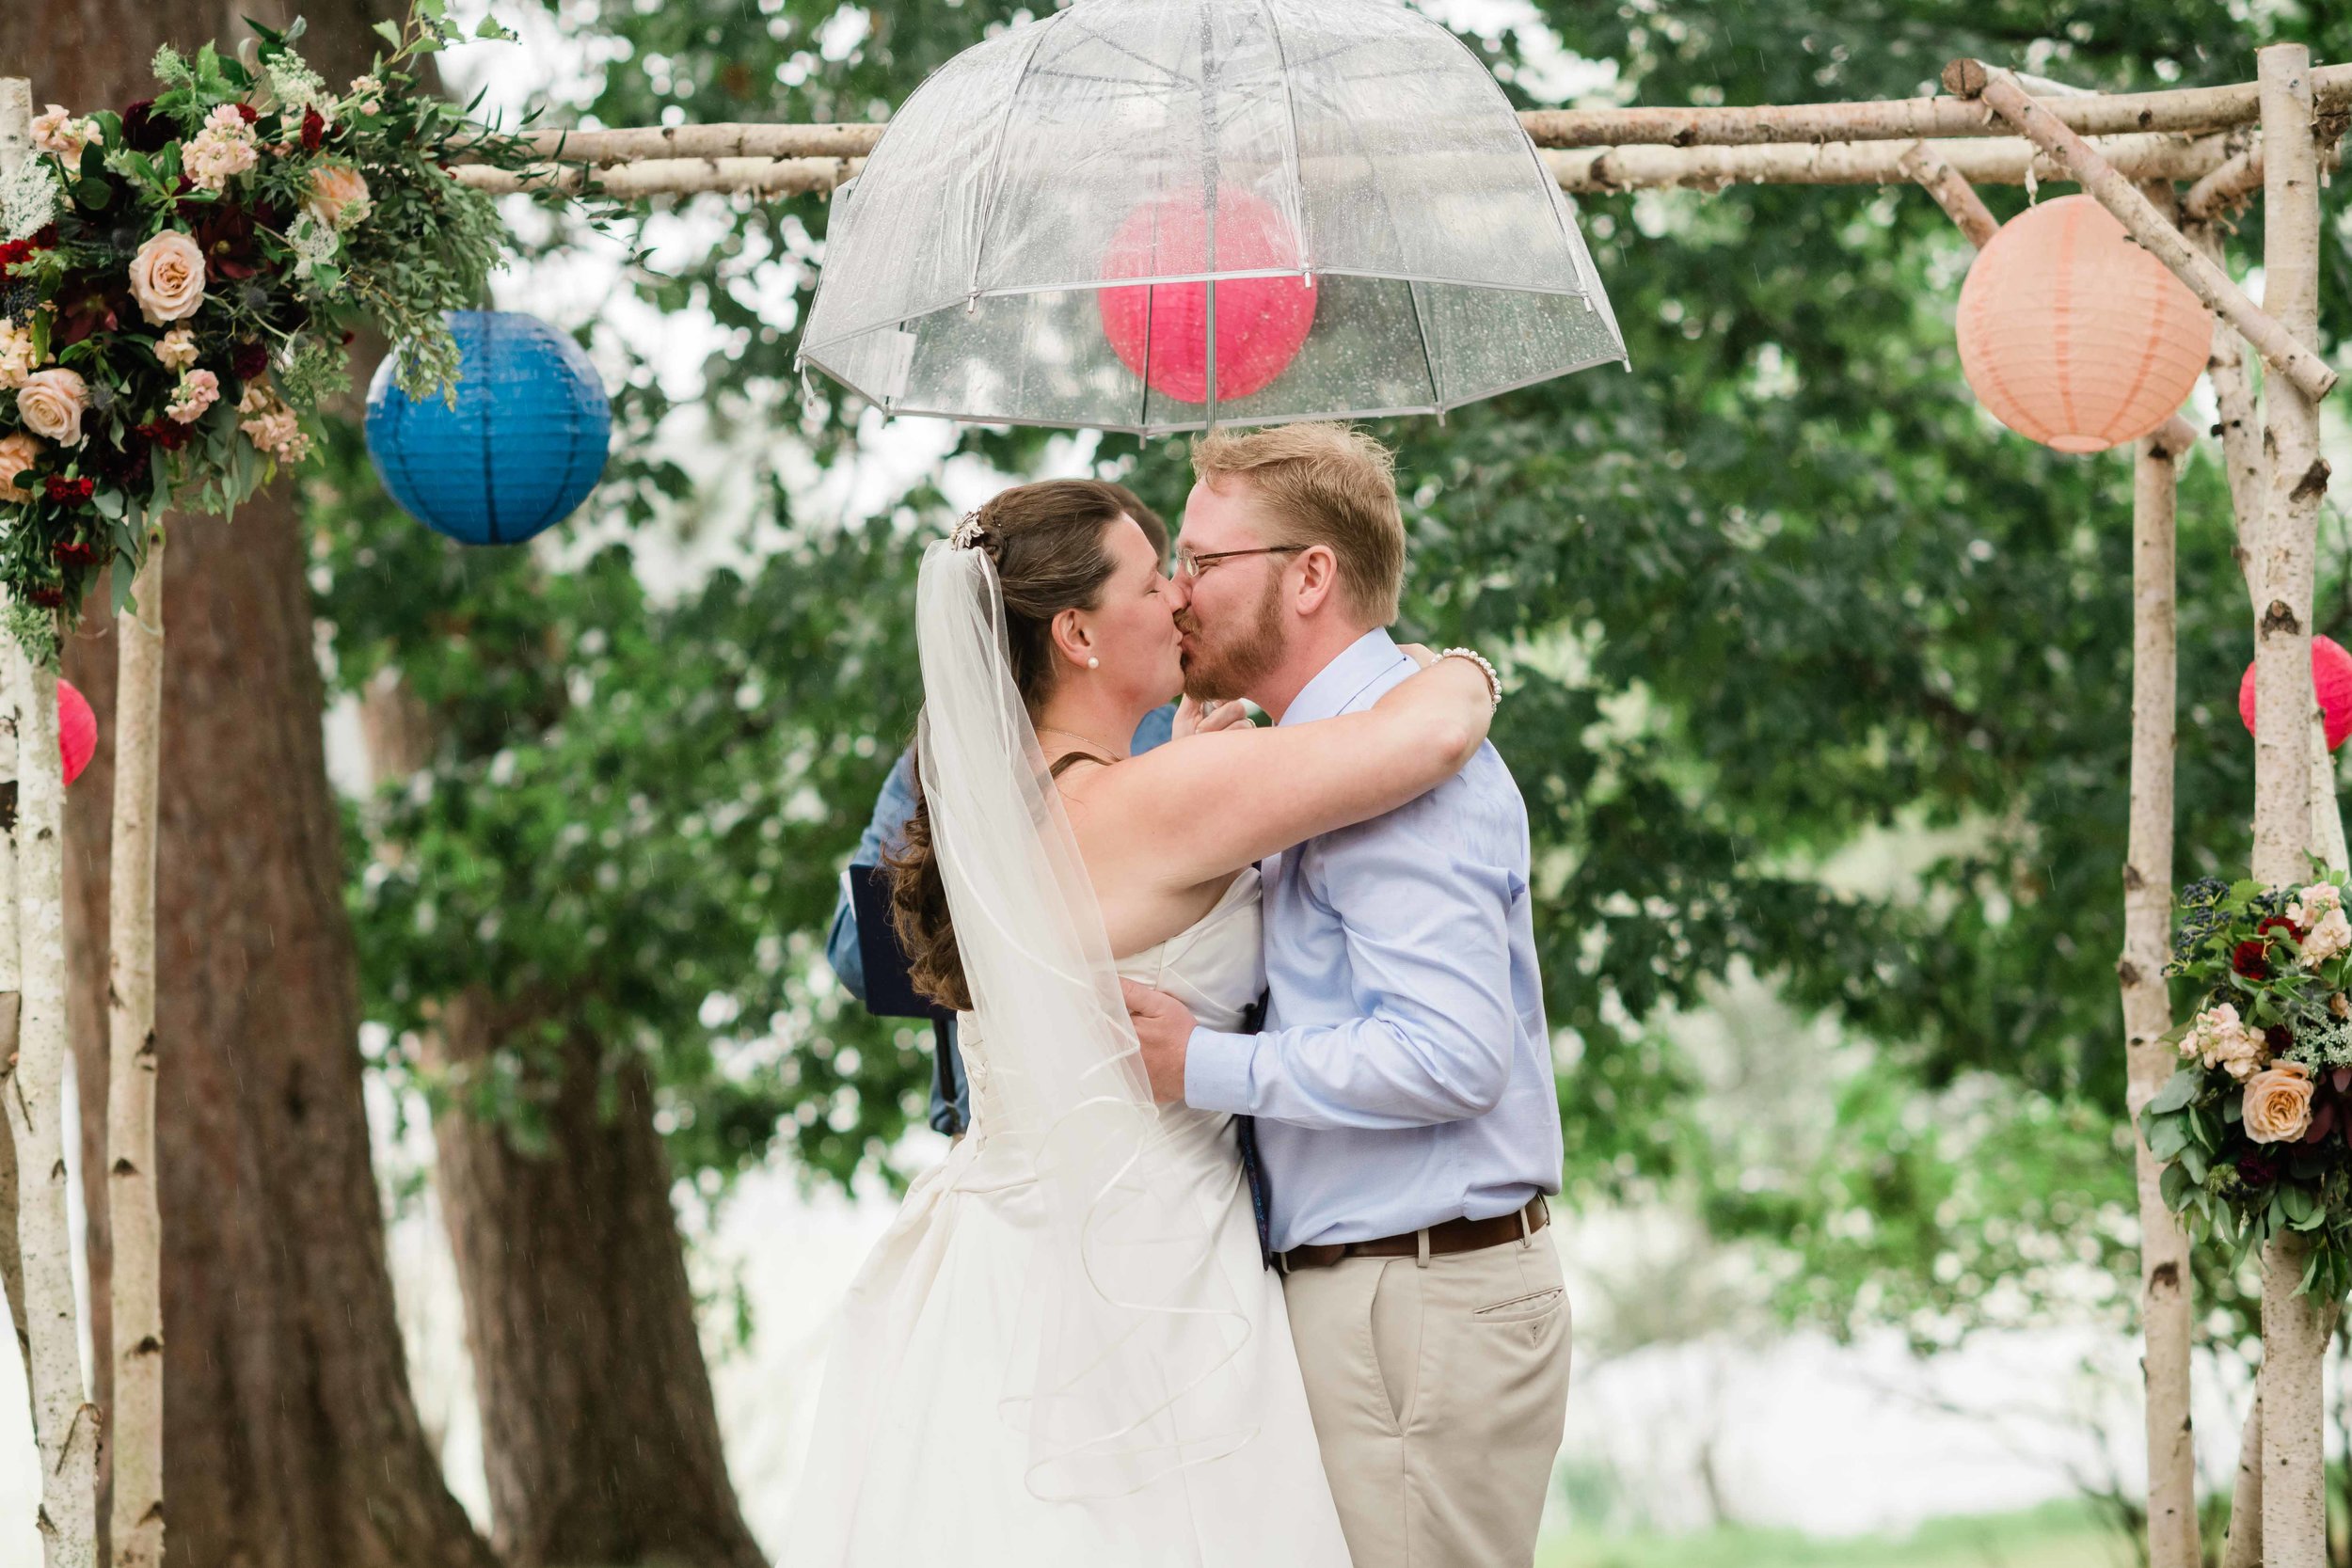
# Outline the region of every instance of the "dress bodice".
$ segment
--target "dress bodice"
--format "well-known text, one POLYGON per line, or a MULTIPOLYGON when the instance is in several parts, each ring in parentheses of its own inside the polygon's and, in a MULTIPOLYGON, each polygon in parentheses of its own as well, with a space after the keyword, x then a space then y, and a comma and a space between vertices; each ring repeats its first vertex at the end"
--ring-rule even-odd
MULTIPOLYGON (((1188 1006, 1200 1025, 1217 1030, 1236 1029, 1264 990, 1259 872, 1249 867, 1238 875, 1210 911, 1189 927, 1162 942, 1118 960, 1119 974, 1172 994, 1188 1006)), ((959 1042, 971 1088, 975 1131, 1006 1124, 1002 1116, 992 1117, 993 1096, 989 1044, 974 1014, 959 1017, 959 1042)))

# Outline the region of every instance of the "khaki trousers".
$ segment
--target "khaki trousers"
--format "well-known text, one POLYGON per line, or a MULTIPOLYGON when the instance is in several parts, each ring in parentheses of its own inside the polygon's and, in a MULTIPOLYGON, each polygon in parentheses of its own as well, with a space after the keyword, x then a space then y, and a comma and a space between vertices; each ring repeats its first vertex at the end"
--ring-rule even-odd
POLYGON ((1570 1321, 1552 1234, 1540 1230, 1522 1242, 1426 1259, 1359 1258, 1291 1274, 1284 1280, 1287 1310, 1313 1423, 1354 1568, 1526 1568, 1532 1561, 1551 1470, 1563 1435, 1570 1361, 1570 1321))

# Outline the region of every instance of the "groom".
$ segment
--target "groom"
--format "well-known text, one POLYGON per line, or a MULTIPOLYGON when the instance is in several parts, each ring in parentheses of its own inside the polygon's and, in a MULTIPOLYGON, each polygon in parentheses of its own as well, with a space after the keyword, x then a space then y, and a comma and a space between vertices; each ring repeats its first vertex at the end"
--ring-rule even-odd
MULTIPOLYGON (((1564 1150, 1530 917, 1530 842, 1523 800, 1497 752, 1486 745, 1457 777, 1389 816, 1309 841, 1263 863, 1268 1010, 1262 1034, 1200 1029, 1180 1000, 1129 982, 1127 999, 1157 1098, 1255 1117, 1289 1319, 1325 1465, 1355 1568, 1504 1568, 1530 1563, 1563 1423, 1569 1368, 1569 1314, 1543 1195, 1557 1192, 1564 1150)), ((1364 709, 1417 668, 1390 638, 1406 561, 1391 454, 1367 436, 1335 424, 1297 424, 1202 438, 1178 544, 1177 592, 1187 691, 1203 702, 1247 697, 1284 724, 1364 709)))

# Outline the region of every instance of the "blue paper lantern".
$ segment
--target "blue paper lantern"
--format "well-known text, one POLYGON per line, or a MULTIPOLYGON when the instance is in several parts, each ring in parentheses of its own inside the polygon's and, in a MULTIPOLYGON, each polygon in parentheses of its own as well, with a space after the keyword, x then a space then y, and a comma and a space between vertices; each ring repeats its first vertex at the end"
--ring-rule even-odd
POLYGON ((370 388, 365 426, 371 459, 387 491, 402 508, 438 532, 472 546, 514 544, 527 540, 568 515, 595 489, 606 461, 612 424, 610 403, 587 356, 570 337, 526 312, 451 311, 446 319, 461 353, 462 369, 453 409, 437 395, 412 401, 393 383, 391 356, 380 363, 370 388))

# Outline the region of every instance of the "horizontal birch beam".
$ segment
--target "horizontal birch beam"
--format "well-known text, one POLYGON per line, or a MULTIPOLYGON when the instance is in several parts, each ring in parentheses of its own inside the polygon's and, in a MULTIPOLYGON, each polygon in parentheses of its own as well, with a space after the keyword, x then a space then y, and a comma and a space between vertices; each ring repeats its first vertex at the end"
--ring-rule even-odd
MULTIPOLYGON (((678 158, 647 160, 593 170, 595 192, 622 200, 661 195, 739 193, 774 197, 828 192, 854 176, 863 164, 863 158, 816 157, 775 159, 757 157, 678 158)), ((591 183, 586 166, 556 163, 513 171, 477 165, 457 165, 450 173, 462 183, 496 195, 548 189, 577 195, 591 183)))
MULTIPOLYGON (((1913 178, 1903 166, 1909 144, 1867 141, 1806 145, 1682 148, 1642 146, 1546 151, 1543 155, 1565 191, 1586 193, 1676 187, 1712 189, 1738 183, 1883 185, 1906 183, 1913 178)), ((2030 169, 2037 183, 2072 180, 2061 160, 2013 135, 1936 141, 1935 151, 1962 179, 1976 184, 2023 185, 2030 169)), ((2116 137, 2101 145, 2107 161, 2133 180, 2197 181, 2221 166, 2233 150, 2220 135, 2190 140, 2172 135, 2137 135, 2116 137)))
POLYGON ((2172 271, 2210 309, 2229 322, 2269 364, 2312 400, 2323 399, 2338 378, 2326 362, 2245 294, 2224 270, 2193 245, 2152 203, 2132 176, 2112 166, 2095 148, 2055 118, 2053 106, 2030 97, 2015 80, 1973 59, 1959 59, 1946 66, 1944 84, 1956 93, 1974 94, 2039 147, 2059 159, 2071 177, 2121 222, 2130 235, 2172 271))
MULTIPOLYGON (((1725 146, 1981 137, 1989 122, 1983 107, 1968 95, 1811 104, 1532 110, 1518 118, 1539 146, 1562 149, 1725 146)), ((885 126, 854 122, 823 124, 726 123, 638 128, 544 130, 525 134, 524 141, 549 161, 610 166, 644 160, 854 158, 870 152, 885 126)), ((2090 136, 2153 133, 2203 135, 2255 123, 2259 116, 2255 83, 2128 94, 2073 93, 2051 100, 2051 111, 2070 131, 2090 136)), ((2311 72, 2318 112, 2352 109, 2352 65, 2320 67, 2311 72)))
MULTIPOLYGON (((2229 215, 2252 198, 2264 187, 2265 168, 2262 146, 2258 141, 2233 155, 2221 166, 2197 182, 2183 197, 2181 204, 2184 218, 2193 222, 2207 222, 2229 215)), ((2317 131, 2319 164, 2324 175, 2338 166, 2341 155, 2340 142, 2347 121, 2344 112, 2319 117, 2317 131)))
MULTIPOLYGON (((1642 146, 1546 151, 1542 156, 1564 190, 1576 194, 1599 194, 1643 188, 1718 188, 1736 183, 1877 185, 1907 183, 1907 144, 1867 142, 1840 144, 1680 148, 1642 146)), ((743 157, 651 159, 605 168, 595 175, 595 188, 616 198, 738 192, 775 197, 829 191, 856 173, 863 160, 832 156, 780 159, 743 157)), ((2226 165, 2233 151, 2225 138, 2142 135, 2112 138, 2100 145, 2107 162, 2132 181, 2200 181, 2226 165)), ((2038 182, 2072 180, 2061 161, 2015 136, 1944 140, 1933 145, 1941 160, 1965 181, 1981 184, 2024 184, 2029 167, 2038 182)), ((564 162, 517 172, 463 164, 451 172, 464 183, 497 195, 543 188, 578 193, 589 181, 582 165, 564 162)))

